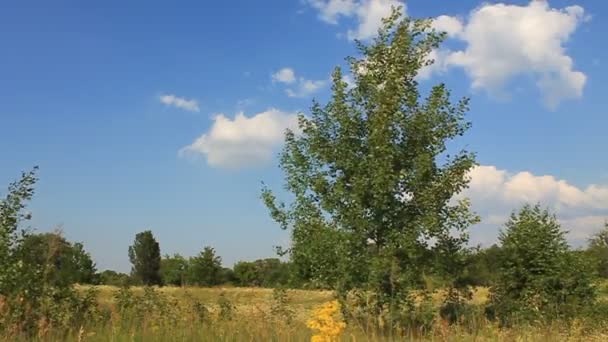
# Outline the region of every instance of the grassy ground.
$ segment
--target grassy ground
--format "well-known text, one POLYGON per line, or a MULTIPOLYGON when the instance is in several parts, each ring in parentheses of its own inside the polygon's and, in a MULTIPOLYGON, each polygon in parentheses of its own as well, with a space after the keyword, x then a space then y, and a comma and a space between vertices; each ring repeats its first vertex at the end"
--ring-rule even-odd
MULTIPOLYGON (((158 289, 158 292, 176 299, 181 303, 197 299, 212 310, 217 306, 218 298, 222 295, 236 308, 235 312, 244 315, 262 312, 270 312, 273 299, 273 290, 265 288, 249 288, 229 287, 223 288, 219 287, 215 288, 186 287, 182 288, 178 287, 163 287, 158 289)), ((333 292, 329 291, 288 290, 289 307, 294 311, 296 321, 306 322, 313 308, 333 299, 333 292)), ((111 286, 95 286, 99 291, 98 297, 101 304, 105 306, 112 306, 115 295, 119 289, 111 286)), ((143 288, 133 287, 134 294, 139 295, 143 294, 143 288)), ((89 287, 81 286, 82 291, 89 287)))
MULTIPOLYGON (((119 288, 107 286, 97 286, 97 299, 100 303, 99 320, 93 320, 86 326, 76 327, 68 334, 56 335, 51 330, 37 339, 41 341, 217 341, 309 341, 315 332, 305 324, 315 314, 314 309, 334 299, 333 293, 328 291, 287 290, 287 301, 278 305, 272 289, 248 288, 181 288, 165 287, 146 294, 143 288, 133 288, 127 297, 131 309, 120 309, 116 298, 119 288)), ((431 330, 423 335, 415 331, 409 331, 402 335, 381 334, 370 331, 354 324, 347 325, 337 341, 552 341, 608 341, 608 327, 590 330, 584 322, 575 322, 569 325, 559 324, 548 326, 522 326, 512 329, 500 329, 494 324, 487 321, 479 316, 480 320, 471 323, 451 326, 438 318, 431 330)), ((482 305, 487 301, 488 289, 480 288, 475 290, 471 304, 482 305)), ((434 294, 433 301, 441 302, 441 294, 434 294)), ((83 292, 91 288, 82 286, 78 289, 83 292)))
MULTIPOLYGON (((81 341, 309 341, 314 332, 306 326, 306 321, 312 316, 314 308, 333 299, 333 293, 329 291, 288 290, 287 310, 293 314, 293 321, 287 322, 287 314, 273 313, 273 290, 254 288, 179 288, 165 287, 157 290, 170 300, 169 309, 158 316, 151 315, 148 322, 141 324, 135 324, 132 317, 114 317, 109 325, 89 327, 69 338, 81 341), (196 319, 189 308, 189 304, 194 301, 199 301, 210 310, 209 320, 203 322, 196 319), (218 300, 222 295, 234 309, 233 317, 229 319, 221 319, 218 300)), ((439 320, 430 333, 423 336, 417 336, 416 332, 409 332, 406 336, 407 340, 434 341, 608 341, 608 331, 587 331, 582 324, 567 326, 559 325, 540 327, 519 327, 515 329, 500 329, 495 325, 486 321, 477 323, 475 327, 457 326, 449 326, 439 320)), ((364 331, 361 327, 348 325, 338 340, 345 341, 395 341, 404 340, 403 336, 387 336, 364 331)), ((118 288, 99 285, 99 300, 103 307, 109 308, 115 313, 115 298, 118 288)), ((481 305, 487 300, 488 290, 480 287, 475 292, 471 303, 481 305)), ((133 295, 140 299, 144 292, 142 288, 134 288, 133 295)), ((441 295, 435 294, 434 299, 439 302, 441 295)))

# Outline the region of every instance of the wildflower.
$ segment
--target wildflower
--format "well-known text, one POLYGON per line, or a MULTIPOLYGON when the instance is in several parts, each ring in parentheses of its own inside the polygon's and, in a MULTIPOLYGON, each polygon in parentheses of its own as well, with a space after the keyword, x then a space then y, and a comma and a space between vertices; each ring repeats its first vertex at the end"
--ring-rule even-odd
POLYGON ((335 300, 326 303, 313 311, 312 318, 307 323, 307 327, 314 330, 317 330, 317 333, 311 337, 311 342, 329 342, 336 341, 343 331, 346 325, 338 316, 337 314, 339 310, 339 303, 335 300))

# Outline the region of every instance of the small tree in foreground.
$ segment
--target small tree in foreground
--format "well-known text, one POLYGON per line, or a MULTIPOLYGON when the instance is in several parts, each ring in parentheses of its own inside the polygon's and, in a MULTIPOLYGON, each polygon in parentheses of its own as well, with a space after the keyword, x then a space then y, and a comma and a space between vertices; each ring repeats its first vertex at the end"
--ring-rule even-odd
POLYGON ((151 231, 148 230, 137 234, 133 245, 129 247, 129 257, 132 264, 132 275, 135 280, 145 285, 161 285, 162 283, 160 272, 161 262, 161 257, 159 244, 154 237, 151 231))
POLYGON ((447 143, 464 134, 470 125, 464 118, 468 107, 468 98, 452 103, 449 90, 442 84, 432 86, 425 98, 419 89, 417 77, 422 69, 430 64, 429 54, 438 47, 445 35, 432 30, 430 21, 402 18, 400 11, 396 9, 379 31, 378 35, 370 45, 359 44, 361 58, 348 58, 354 83, 351 89, 345 81, 340 67, 334 70, 331 100, 325 106, 314 101, 310 116, 299 115, 299 132, 287 131, 286 145, 280 157, 280 165, 286 176, 286 187, 295 200, 288 206, 279 202, 272 191, 265 187, 262 196, 272 216, 283 228, 291 231, 290 257, 298 276, 317 286, 335 288, 342 292, 357 288, 369 289, 378 295, 378 307, 398 311, 411 288, 421 286, 425 271, 436 270, 456 282, 465 257, 462 253, 467 241, 466 229, 478 219, 470 213, 467 200, 455 201, 455 196, 468 185, 468 171, 475 165, 474 155, 464 150, 447 153, 447 143))
POLYGON ((64 238, 59 232, 48 233, 30 234, 25 237, 19 249, 20 257, 28 268, 34 269, 45 265, 49 266, 48 273, 48 281, 57 284, 62 283, 66 285, 70 285, 75 283, 84 284, 92 284, 97 282, 96 269, 95 264, 92 260, 90 254, 85 251, 82 243, 71 243, 64 238))
MULTIPOLYGON (((32 235, 20 226, 32 216, 25 210, 34 193, 34 186, 37 180, 36 169, 23 173, 20 180, 9 185, 7 196, 0 200, 0 335, 9 340, 28 340, 37 334, 39 339, 43 339, 48 327, 68 330, 76 326, 80 326, 91 317, 87 316, 95 304, 90 293, 81 298, 71 285, 76 279, 74 269, 70 268, 77 265, 69 250, 65 249, 68 244, 58 235, 45 236, 37 244, 39 235, 32 235), (67 264, 65 268, 61 265, 64 260, 67 264)), ((81 249, 75 251, 80 253, 81 249)))
POLYGON ((534 206, 526 205, 517 213, 513 213, 500 235, 501 248, 499 274, 496 285, 492 288, 489 314, 498 316, 503 324, 510 324, 518 320, 530 321, 540 319, 550 319, 566 317, 573 314, 582 307, 594 304, 595 292, 592 286, 592 273, 587 264, 583 263, 579 255, 570 250, 557 219, 546 210, 542 210, 539 205, 534 206))

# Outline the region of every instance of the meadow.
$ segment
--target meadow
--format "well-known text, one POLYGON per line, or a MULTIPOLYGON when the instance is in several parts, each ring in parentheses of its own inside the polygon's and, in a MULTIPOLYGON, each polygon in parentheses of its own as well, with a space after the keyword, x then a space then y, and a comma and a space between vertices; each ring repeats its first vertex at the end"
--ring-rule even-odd
MULTIPOLYGON (((222 288, 180 287, 166 287, 154 288, 132 287, 128 291, 112 286, 77 286, 80 293, 95 293, 99 305, 88 323, 68 333, 57 334, 51 330, 41 331, 35 340, 44 341, 270 341, 503 341, 608 341, 608 327, 596 326, 580 320, 542 325, 518 326, 512 329, 502 328, 488 321, 480 314, 475 320, 462 324, 451 325, 436 316, 430 330, 423 333, 419 331, 380 332, 355 324, 346 324, 335 337, 324 336, 306 323, 320 314, 314 310, 333 300, 333 291, 303 290, 277 290, 261 288, 248 288, 228 287, 222 288)), ((476 288, 470 303, 480 307, 487 301, 489 290, 485 288, 476 288)), ((433 302, 439 303, 442 299, 442 291, 435 291, 432 297, 433 302)), ((341 315, 337 312, 331 315, 334 325, 342 323, 341 315)), ((605 295, 599 300, 605 300, 605 295)))

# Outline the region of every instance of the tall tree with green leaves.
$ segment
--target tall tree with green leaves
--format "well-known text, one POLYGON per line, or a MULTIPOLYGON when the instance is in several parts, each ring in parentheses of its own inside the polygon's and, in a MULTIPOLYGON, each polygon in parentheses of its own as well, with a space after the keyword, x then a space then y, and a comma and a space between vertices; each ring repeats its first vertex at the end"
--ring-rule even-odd
POLYGON ((471 124, 465 120, 469 100, 464 98, 452 103, 450 92, 444 84, 434 85, 423 95, 417 80, 421 70, 431 64, 429 54, 440 45, 446 35, 432 29, 430 20, 405 19, 397 8, 384 23, 377 36, 369 45, 357 42, 361 56, 347 58, 354 83, 351 88, 345 81, 342 70, 337 67, 333 73, 332 97, 325 106, 313 101, 310 116, 299 115, 299 131, 287 131, 285 148, 280 156, 280 165, 286 176, 286 189, 294 197, 290 205, 278 201, 274 192, 264 187, 262 197, 272 216, 283 228, 291 231, 291 246, 288 251, 298 276, 320 286, 346 290, 357 287, 374 290, 385 301, 403 297, 404 292, 421 284, 423 271, 432 266, 449 277, 457 277, 462 263, 454 263, 454 256, 463 249, 468 239, 467 228, 478 219, 470 212, 468 201, 454 199, 468 184, 468 172, 475 164, 474 155, 466 150, 447 151, 447 144, 467 131, 471 124))
POLYGON ((129 247, 129 257, 132 264, 132 275, 135 280, 145 285, 161 285, 162 281, 160 273, 161 261, 161 257, 159 244, 154 237, 151 231, 147 230, 136 235, 133 245, 129 247))

